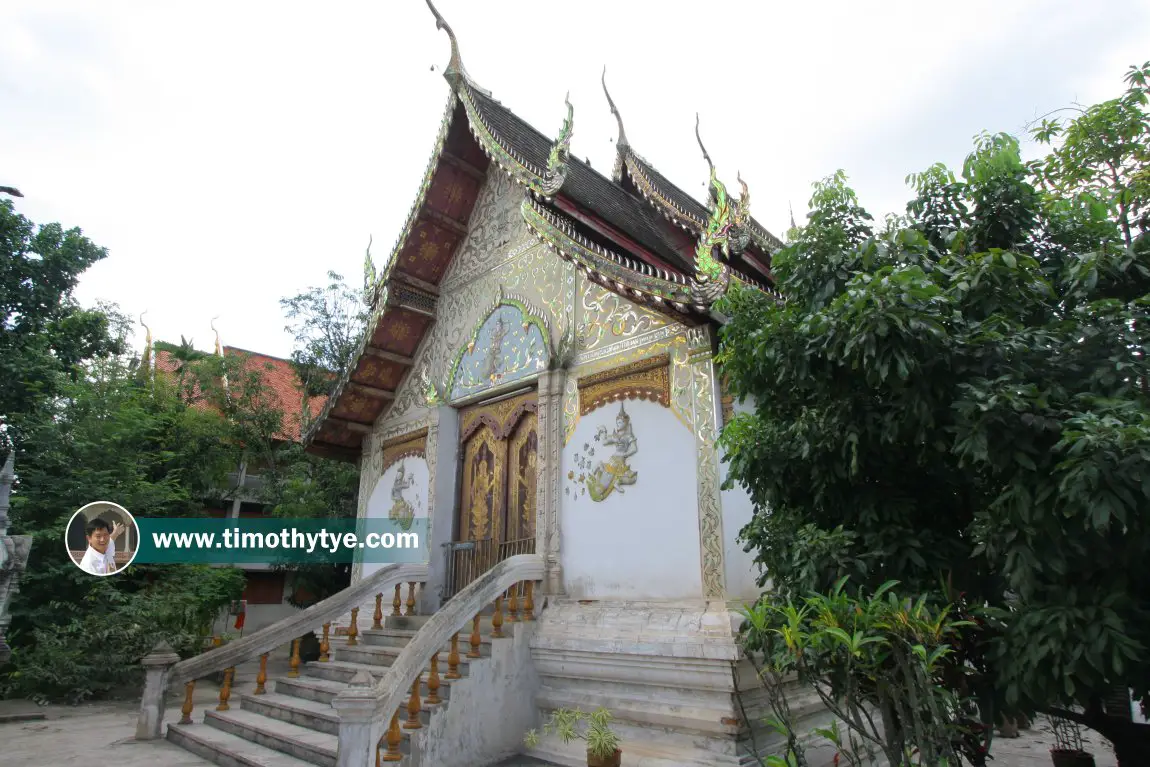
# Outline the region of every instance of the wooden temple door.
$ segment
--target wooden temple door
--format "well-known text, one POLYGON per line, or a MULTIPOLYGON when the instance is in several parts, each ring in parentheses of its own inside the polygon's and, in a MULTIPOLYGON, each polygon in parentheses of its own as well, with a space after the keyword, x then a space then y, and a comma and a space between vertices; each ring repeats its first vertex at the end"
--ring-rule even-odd
POLYGON ((538 435, 535 392, 469 407, 460 413, 462 482, 457 524, 457 540, 451 545, 448 584, 452 596, 500 561, 516 554, 534 553, 538 448, 538 435))

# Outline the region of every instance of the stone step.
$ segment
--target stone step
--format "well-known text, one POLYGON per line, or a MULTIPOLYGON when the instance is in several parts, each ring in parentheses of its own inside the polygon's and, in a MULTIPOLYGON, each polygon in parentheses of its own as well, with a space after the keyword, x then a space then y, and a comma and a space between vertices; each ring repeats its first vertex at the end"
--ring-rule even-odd
MULTIPOLYGON (((341 691, 347 688, 347 683, 315 677, 303 676, 296 678, 282 678, 275 680, 274 690, 278 693, 330 705, 335 696, 341 691)), ((439 695, 442 699, 449 699, 452 684, 460 680, 445 679, 441 669, 439 695)), ((426 696, 429 692, 426 674, 422 681, 422 695, 426 696)))
POLYGON ((600 693, 593 694, 543 686, 536 695, 536 702, 544 716, 549 716, 551 711, 562 708, 575 709, 589 712, 601 707, 607 708, 616 720, 641 727, 671 728, 677 732, 701 733, 709 736, 738 734, 741 728, 737 721, 723 721, 730 716, 728 711, 706 706, 702 703, 691 704, 687 702, 661 700, 640 694, 600 693))
POLYGON ((242 710, 251 712, 273 719, 301 726, 313 730, 338 736, 339 718, 335 710, 330 704, 292 696, 279 691, 277 686, 277 692, 258 695, 248 693, 239 695, 239 699, 242 710))
MULTIPOLYGON (((361 633, 360 643, 374 646, 386 646, 405 647, 418 632, 413 629, 385 629, 378 630, 366 630, 361 633)), ((470 628, 465 632, 461 632, 458 642, 458 650, 461 657, 470 650, 470 628)), ((483 646, 489 646, 492 640, 491 636, 480 633, 481 653, 483 646)), ((441 656, 441 660, 445 659, 450 650, 450 640, 443 645, 441 656)))
POLYGON ((251 711, 232 709, 228 711, 209 710, 205 712, 204 724, 238 736, 261 746, 275 750, 320 767, 335 767, 338 739, 336 735, 315 731, 302 726, 266 717, 251 711))
MULTIPOLYGON (((334 659, 338 662, 347 662, 380 667, 390 666, 403 650, 403 647, 398 647, 371 645, 361 643, 354 646, 338 648, 334 654, 334 659)), ((439 664, 441 670, 441 674, 445 672, 447 665, 446 654, 441 652, 439 664)), ((465 657, 465 653, 461 653, 460 662, 461 669, 472 660, 465 657)), ((480 652, 485 657, 490 654, 490 647, 485 648, 481 645, 480 652)), ((377 671, 373 673, 379 674, 383 672, 377 671)))
POLYGON ((281 752, 265 747, 223 730, 198 724, 185 725, 168 724, 167 740, 222 767, 315 767, 311 763, 281 752))

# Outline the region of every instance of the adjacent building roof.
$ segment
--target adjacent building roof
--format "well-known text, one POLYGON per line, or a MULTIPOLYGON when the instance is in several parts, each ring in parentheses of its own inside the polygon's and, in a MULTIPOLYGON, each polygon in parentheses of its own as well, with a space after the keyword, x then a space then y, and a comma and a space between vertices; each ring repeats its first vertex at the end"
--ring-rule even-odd
POLYGON ((711 305, 737 280, 771 292, 770 256, 782 243, 749 216, 746 186, 739 200, 728 205, 725 189, 712 171, 710 205, 703 205, 674 185, 631 150, 621 127, 615 178, 608 178, 569 154, 574 119, 571 103, 556 139, 551 139, 517 116, 466 74, 455 33, 429 0, 437 26, 448 34, 452 52, 443 76, 452 87, 440 130, 419 192, 375 290, 374 307, 357 354, 303 440, 312 452, 350 460, 359 458, 362 439, 371 433, 373 423, 387 410, 414 364, 415 351, 435 320, 440 282, 468 230, 469 217, 489 172, 503 172, 524 190, 522 218, 532 233, 591 280, 692 325, 711 321, 711 305))
MULTIPOLYGON (((300 441, 303 437, 301 425, 301 410, 303 402, 303 392, 297 375, 288 360, 260 353, 223 345, 222 354, 239 359, 244 370, 252 372, 259 376, 271 401, 269 403, 283 413, 283 427, 273 438, 285 441, 300 441)), ((155 352, 155 369, 157 373, 174 375, 178 369, 179 363, 169 351, 161 349, 155 352)), ((309 414, 314 415, 320 412, 328 399, 324 395, 310 398, 307 406, 309 414)), ((193 397, 193 407, 202 410, 207 410, 212 407, 205 399, 193 397)))

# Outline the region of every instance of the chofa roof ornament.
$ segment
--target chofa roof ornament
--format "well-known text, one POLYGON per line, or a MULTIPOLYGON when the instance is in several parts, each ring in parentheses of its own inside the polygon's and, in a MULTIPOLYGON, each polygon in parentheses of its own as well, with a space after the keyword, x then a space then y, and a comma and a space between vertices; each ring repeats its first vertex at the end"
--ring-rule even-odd
POLYGON ((427 5, 435 17, 437 29, 445 30, 451 43, 451 57, 444 72, 444 76, 455 90, 462 82, 486 95, 491 96, 490 92, 477 85, 468 74, 463 64, 457 38, 452 29, 430 0, 426 0, 427 5))
POLYGON ((611 112, 617 121, 618 129, 618 135, 616 141, 616 158, 612 173, 613 179, 617 182, 622 180, 625 169, 624 165, 625 161, 624 155, 629 145, 625 132, 621 115, 614 102, 607 88, 605 77, 606 67, 604 66, 601 81, 611 112))

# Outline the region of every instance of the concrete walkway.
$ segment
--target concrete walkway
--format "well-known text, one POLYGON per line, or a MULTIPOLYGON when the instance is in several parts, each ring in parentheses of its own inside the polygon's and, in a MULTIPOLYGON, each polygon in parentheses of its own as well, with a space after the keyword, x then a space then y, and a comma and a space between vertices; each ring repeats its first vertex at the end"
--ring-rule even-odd
MULTIPOLYGON (((5 764, 57 765, 88 762, 98 753, 100 763, 126 767, 206 767, 211 763, 165 741, 135 741, 134 736, 138 708, 135 702, 39 707, 23 701, 0 701, 0 715, 29 713, 46 715, 44 720, 0 723, 0 740, 5 764)), ((1040 720, 1018 739, 995 738, 991 767, 1049 767, 1051 762, 1049 751, 1054 742, 1046 721, 1040 720)), ((1085 747, 1094 755, 1096 767, 1117 767, 1110 745, 1093 735, 1085 747)), ((197 713, 216 704, 219 690, 206 679, 196 685, 194 700, 197 713)), ((498 767, 543 767, 546 763, 525 757, 514 757, 498 767)), ((165 721, 173 721, 177 717, 181 699, 173 694, 165 721)), ((626 748, 624 743, 623 766, 627 765, 626 748)), ((193 716, 198 721, 202 714, 193 716)))

